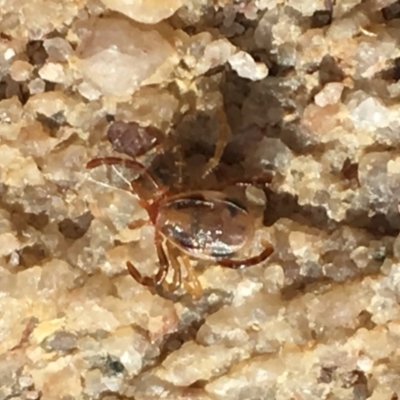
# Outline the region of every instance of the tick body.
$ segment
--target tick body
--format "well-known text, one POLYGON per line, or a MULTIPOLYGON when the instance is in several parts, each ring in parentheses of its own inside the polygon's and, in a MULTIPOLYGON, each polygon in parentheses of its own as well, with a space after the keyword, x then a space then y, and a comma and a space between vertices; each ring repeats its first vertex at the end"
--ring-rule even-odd
POLYGON ((235 200, 226 197, 223 193, 216 191, 204 191, 202 192, 194 192, 166 199, 160 203, 159 211, 155 226, 163 237, 191 257, 206 260, 217 260, 232 257, 247 246, 252 241, 254 234, 254 222, 244 206, 240 204, 235 200))

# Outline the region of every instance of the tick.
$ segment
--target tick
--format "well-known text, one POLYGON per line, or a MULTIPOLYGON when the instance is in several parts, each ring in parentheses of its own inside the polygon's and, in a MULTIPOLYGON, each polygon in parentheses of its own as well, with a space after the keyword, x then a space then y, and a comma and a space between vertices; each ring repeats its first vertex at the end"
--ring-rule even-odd
MULTIPOLYGON (((130 190, 139 200, 141 206, 147 211, 148 221, 135 221, 129 226, 135 228, 150 222, 155 228, 154 240, 159 263, 156 273, 152 276, 143 276, 129 260, 126 264, 129 273, 138 283, 155 289, 158 294, 173 293, 183 285, 193 296, 200 297, 202 290, 189 259, 197 259, 215 263, 223 267, 239 269, 258 264, 267 259, 273 252, 273 246, 267 242, 263 242, 264 248, 258 255, 241 259, 240 255, 251 247, 254 240, 254 229, 255 221, 244 204, 235 199, 225 195, 221 186, 212 190, 196 190, 176 192, 161 185, 147 168, 138 161, 116 157, 94 158, 87 163, 87 168, 92 169, 104 165, 119 165, 136 170, 140 176, 130 182, 130 190), (152 187, 151 198, 142 194, 149 183, 152 187), (172 284, 165 281, 171 267, 173 271, 172 284), (185 277, 182 276, 182 268, 186 271, 185 277), (146 185, 138 185, 140 181, 146 185)), ((257 184, 265 185, 271 182, 272 174, 255 179, 232 182, 226 186, 257 184)), ((221 153, 221 145, 217 146, 217 151, 221 153)), ((212 157, 213 165, 217 157, 212 157)))
MULTIPOLYGON (((92 159, 87 165, 88 168, 94 168, 104 164, 109 165, 121 165, 139 170, 142 176, 153 184, 155 189, 152 201, 139 197, 140 203, 148 213, 149 221, 155 228, 155 242, 159 263, 158 269, 153 277, 143 276, 130 261, 126 262, 129 273, 140 284, 157 289, 163 285, 171 265, 174 273, 172 285, 168 286, 167 291, 174 291, 182 285, 181 265, 186 269, 187 280, 183 282, 187 290, 197 296, 202 292, 190 263, 190 258, 212 261, 224 267, 239 269, 260 263, 269 257, 273 252, 273 248, 269 243, 265 243, 265 248, 259 254, 249 258, 241 259, 237 258, 242 252, 250 247, 254 238, 254 219, 243 204, 232 198, 226 197, 223 192, 215 190, 199 191, 193 191, 177 194, 171 194, 157 182, 145 166, 133 160, 110 157, 92 159)), ((131 191, 137 195, 140 191, 137 186, 136 181, 131 181, 131 191)), ((241 182, 234 182, 239 185, 261 182, 241 182)), ((132 225, 136 227, 148 221, 143 221, 132 225)))

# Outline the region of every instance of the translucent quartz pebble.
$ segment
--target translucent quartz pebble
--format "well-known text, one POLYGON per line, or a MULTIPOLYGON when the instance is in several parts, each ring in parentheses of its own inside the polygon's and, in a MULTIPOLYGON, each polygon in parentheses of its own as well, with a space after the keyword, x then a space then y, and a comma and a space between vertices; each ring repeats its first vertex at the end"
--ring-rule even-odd
POLYGON ((85 81, 93 85, 105 95, 128 96, 137 90, 142 82, 154 74, 161 65, 171 56, 175 54, 174 48, 155 30, 145 30, 125 20, 109 18, 95 20, 92 26, 88 24, 86 34, 78 51, 78 57, 77 66, 85 81))
POLYGON ((101 0, 105 5, 111 9, 122 13, 138 22, 152 24, 158 23, 158 22, 171 16, 179 8, 185 3, 185 0, 109 0, 101 0))

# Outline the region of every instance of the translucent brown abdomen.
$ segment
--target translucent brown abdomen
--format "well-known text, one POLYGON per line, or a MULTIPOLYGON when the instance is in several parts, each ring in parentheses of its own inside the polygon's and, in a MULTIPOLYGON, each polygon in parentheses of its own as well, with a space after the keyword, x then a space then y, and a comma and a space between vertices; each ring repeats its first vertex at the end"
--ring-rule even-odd
POLYGON ((245 246, 253 236, 253 221, 246 209, 235 201, 227 198, 219 192, 207 191, 209 192, 197 192, 170 199, 164 203, 160 204, 159 214, 156 223, 156 227, 163 236, 187 253, 203 259, 228 258, 232 256, 245 246))

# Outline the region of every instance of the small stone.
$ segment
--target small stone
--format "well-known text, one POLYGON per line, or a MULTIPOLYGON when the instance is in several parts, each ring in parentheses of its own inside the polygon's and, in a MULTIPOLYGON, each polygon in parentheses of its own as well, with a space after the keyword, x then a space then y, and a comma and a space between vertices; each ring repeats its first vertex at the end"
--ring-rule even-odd
POLYGON ((177 98, 168 90, 161 90, 153 86, 146 86, 140 88, 132 97, 129 102, 123 103, 119 103, 115 111, 115 117, 117 121, 121 120, 126 122, 130 121, 134 121, 143 126, 152 126, 162 131, 164 138, 167 129, 170 125, 174 115, 179 111, 180 104, 177 98), (157 102, 157 114, 154 116, 154 105, 157 102))
POLYGON ((13 251, 10 255, 9 261, 9 265, 13 267, 15 267, 19 265, 20 261, 20 257, 17 251, 13 251))
POLYGON ((15 60, 10 67, 10 74, 12 79, 18 82, 20 82, 28 80, 32 72, 33 68, 33 66, 29 63, 25 61, 19 60, 15 60))
POLYGON ((266 290, 271 293, 279 292, 279 291, 283 286, 285 281, 285 277, 283 268, 279 265, 270 265, 269 267, 265 269, 264 275, 265 283, 266 290))
MULTIPOLYGON (((234 368, 228 373, 211 381, 206 387, 206 391, 212 396, 219 400, 225 399, 236 400, 240 400, 244 398, 259 399, 265 398, 270 393, 269 388, 282 379, 285 374, 285 366, 282 360, 278 357, 270 356, 268 359, 263 357, 259 359, 254 358, 246 362, 238 369, 234 368)), ((299 359, 296 362, 304 366, 299 359)), ((292 364, 295 361, 291 360, 292 364)))
POLYGON ((42 345, 46 350, 50 351, 54 351, 69 352, 77 347, 77 343, 76 336, 69 332, 62 331, 58 331, 53 334, 45 339, 42 345))
POLYGON ((102 0, 103 3, 111 9, 122 13, 139 22, 149 24, 155 24, 169 17, 184 4, 185 4, 186 0, 165 0, 161 1, 157 0, 142 0, 138 1, 134 0, 102 0))
POLYGON ((67 218, 62 220, 58 225, 59 230, 65 238, 75 240, 83 237, 89 228, 92 221, 93 217, 90 213, 85 213, 74 219, 67 218))
POLYGON ((87 82, 83 82, 79 84, 78 89, 79 93, 84 97, 89 100, 92 101, 96 100, 100 98, 102 94, 100 90, 96 89, 94 86, 87 82))
POLYGON ((68 41, 60 37, 57 37, 44 40, 43 45, 49 57, 49 61, 54 63, 67 61, 73 53, 73 49, 68 41))
POLYGON ((7 22, 14 28, 8 27, 8 31, 16 35, 21 39, 33 41, 39 41, 52 32, 58 32, 64 29, 76 18, 81 8, 77 2, 73 0, 65 0, 62 5, 56 2, 45 0, 35 0, 28 3, 23 3, 24 7, 15 8, 16 3, 5 3, 2 15, 6 15, 5 19, 9 19, 13 22, 7 22))
MULTIPOLYGON (((32 374, 36 385, 40 384, 40 387, 49 399, 54 399, 61 400, 71 398, 79 398, 82 394, 83 390, 81 380, 82 378, 79 372, 79 361, 68 355, 64 357, 57 357, 49 359, 43 364, 42 368, 34 368, 32 374)), ((41 365, 38 362, 37 365, 41 365)))
POLYGON ((122 389, 123 383, 123 378, 120 376, 106 376, 102 377, 102 383, 105 387, 108 390, 112 392, 117 392, 117 393, 122 389))
POLYGON ((94 20, 91 30, 83 40, 78 50, 79 59, 77 61, 77 65, 85 80, 93 85, 105 95, 128 96, 134 93, 140 86, 142 82, 150 77, 175 54, 174 48, 156 30, 150 29, 146 30, 128 21, 111 18, 94 20))
MULTIPOLYGON (((193 56, 192 60, 188 59, 186 61, 193 64, 194 73, 197 75, 201 75, 214 68, 218 66, 222 65, 234 54, 235 48, 228 40, 224 39, 220 39, 212 42, 206 45, 203 55, 199 57, 194 54, 194 50, 195 43, 192 44, 192 52, 193 56)), ((203 38, 200 34, 201 37, 199 39, 200 43, 203 38)))
POLYGON ((9 232, 10 233, 0 233, 0 256, 3 256, 8 255, 13 252, 21 248, 21 244, 17 237, 13 233, 9 232))
POLYGON ((14 49, 12 48, 8 48, 4 53, 3 55, 4 59, 8 61, 9 60, 13 58, 14 57, 16 53, 14 49))
POLYGON ((359 358, 357 362, 358 368, 362 371, 369 373, 372 369, 374 363, 372 359, 367 356, 364 355, 359 358))
POLYGON ((27 391, 23 394, 25 394, 24 400, 39 400, 41 396, 41 393, 39 391, 33 390, 31 391, 27 391))
POLYGON ((66 328, 70 331, 86 330, 89 332, 95 332, 98 330, 102 330, 110 332, 114 331, 120 324, 112 313, 97 304, 93 301, 88 300, 75 305, 74 304, 70 304, 68 312, 68 319, 66 323, 66 328))
POLYGON ((332 82, 325 85, 323 89, 315 96, 314 100, 316 104, 320 107, 324 107, 328 105, 336 104, 340 99, 344 86, 342 83, 332 82))
POLYGON ((281 0, 255 0, 255 3, 257 7, 261 10, 267 9, 273 9, 278 6, 281 2, 281 0))
POLYGON ((387 170, 388 174, 400 174, 400 157, 395 157, 395 158, 388 161, 387 166, 387 170))
POLYGON ((65 73, 62 65, 57 63, 47 62, 39 71, 39 76, 44 80, 51 82, 61 83, 64 82, 65 78, 65 73))
POLYGON ((0 173, 1 181, 7 185, 20 187, 27 185, 40 185, 44 183, 44 180, 42 175, 33 159, 29 157, 23 157, 19 150, 3 145, 0 148, 0 173))
POLYGON ((312 257, 311 252, 313 252, 313 245, 315 244, 318 246, 320 238, 316 235, 312 235, 307 233, 293 230, 289 235, 289 243, 291 247, 292 251, 294 255, 300 258, 307 256, 307 258, 312 257))
POLYGON ((143 339, 134 331, 129 327, 123 328, 116 331, 113 336, 106 339, 102 342, 104 349, 118 359, 119 367, 117 363, 113 367, 114 373, 121 373, 125 368, 131 375, 137 374, 141 369, 143 365, 142 356, 144 349, 140 347, 144 345, 143 339))
POLYGON ((30 94, 33 95, 41 93, 43 93, 45 89, 45 83, 42 79, 38 78, 36 78, 29 82, 28 86, 30 94))
POLYGON ((121 121, 116 121, 111 123, 107 131, 107 137, 115 151, 126 154, 134 158, 146 153, 150 149, 162 142, 164 138, 164 134, 159 130, 153 127, 144 127, 135 122, 126 123, 121 121))
POLYGON ((39 94, 30 97, 26 105, 26 109, 36 114, 41 114, 51 119, 54 116, 64 116, 70 109, 73 116, 72 108, 77 107, 75 102, 70 98, 60 91, 49 91, 44 93, 39 94))
POLYGON ((219 373, 216 371, 222 371, 226 370, 235 358, 235 353, 240 353, 242 350, 233 348, 229 349, 218 346, 202 346, 192 342, 187 342, 181 348, 169 356, 163 363, 163 368, 158 369, 157 374, 160 378, 178 386, 188 386, 202 379, 209 379, 219 373), (197 362, 201 359, 201 363, 197 362))
POLYGON ((245 78, 255 81, 264 79, 268 74, 268 69, 266 65, 262 63, 256 61, 247 53, 243 51, 240 51, 230 57, 228 61, 231 67, 237 72, 239 76, 245 78))
POLYGON ((324 107, 320 107, 315 104, 311 103, 306 108, 303 115, 303 121, 304 125, 310 129, 314 134, 323 137, 329 135, 337 126, 340 117, 338 117, 340 109, 338 104, 331 105, 327 105, 324 107))
MULTIPOLYGON (((0 103, 0 121, 7 124, 7 128, 6 131, 9 132, 14 124, 21 120, 22 114, 22 105, 16 97, 12 97, 14 98, 1 100, 0 103)), ((0 127, 0 135, 5 135, 4 134, 0 127)), ((1 137, 5 138, 8 136, 3 136, 1 137)))
POLYGON ((394 116, 387 107, 383 105, 382 101, 374 97, 367 96, 365 93, 358 91, 351 96, 348 102, 348 107, 351 119, 357 128, 372 130, 387 127, 394 116))
POLYGON ((324 0, 316 0, 308 2, 298 2, 295 0, 288 0, 287 4, 294 9, 299 12, 304 16, 309 16, 313 15, 316 11, 327 8, 326 7, 326 3, 328 3, 324 0))
POLYGON ((31 376, 20 376, 18 380, 20 386, 24 388, 28 388, 32 386, 34 384, 33 380, 31 376))
POLYGON ((84 377, 85 383, 85 393, 91 398, 97 398, 101 392, 106 390, 106 387, 102 379, 102 374, 100 370, 98 369, 93 369, 86 372, 84 377))

